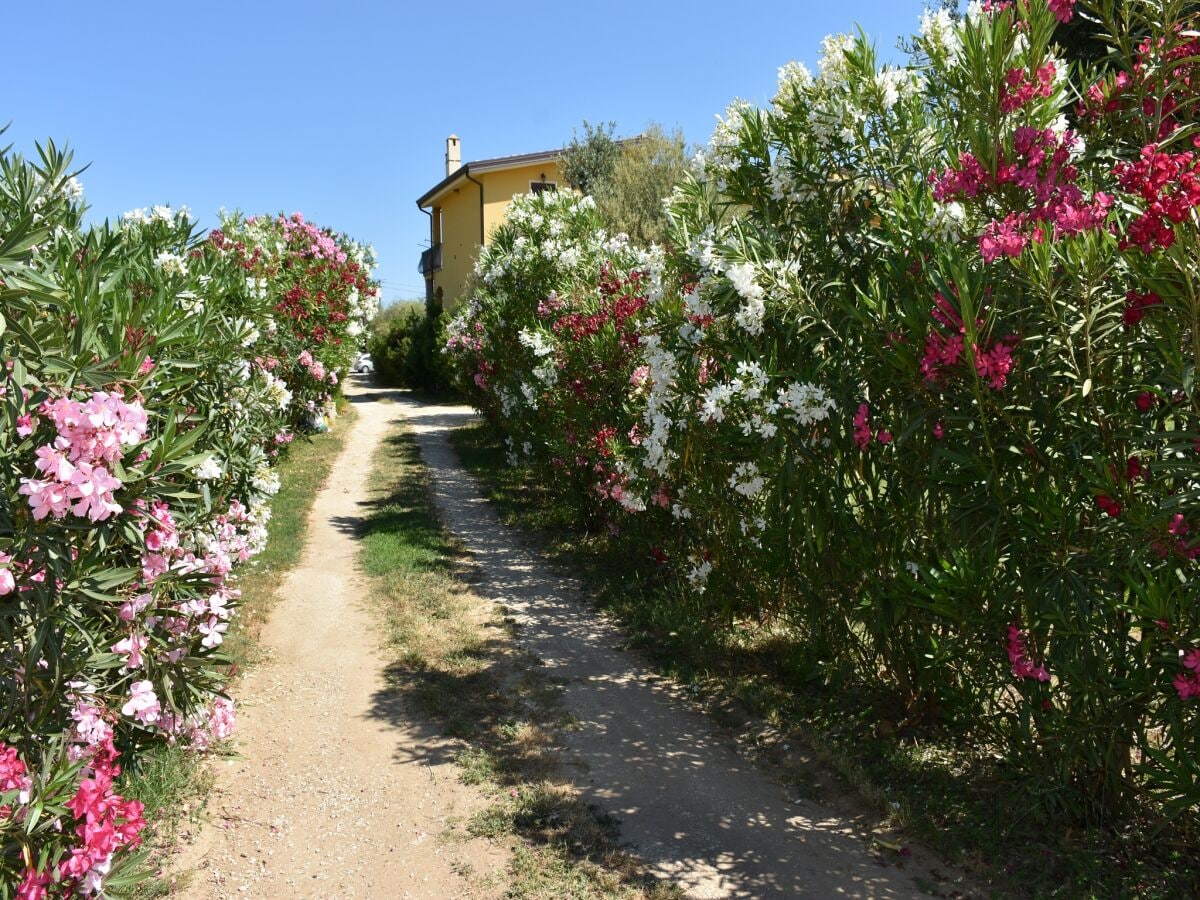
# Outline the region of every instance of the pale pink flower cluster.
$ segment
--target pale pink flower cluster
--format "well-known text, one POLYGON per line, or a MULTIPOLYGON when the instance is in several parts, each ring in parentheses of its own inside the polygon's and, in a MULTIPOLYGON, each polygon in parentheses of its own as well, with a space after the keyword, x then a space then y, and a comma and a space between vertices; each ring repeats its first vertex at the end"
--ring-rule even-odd
POLYGON ((289 242, 296 238, 311 242, 306 252, 313 257, 333 260, 339 264, 347 262, 347 255, 338 245, 333 237, 310 223, 305 222, 301 213, 295 213, 289 218, 280 218, 286 237, 289 242))
POLYGON ((154 724, 158 721, 161 711, 161 706, 152 683, 148 679, 132 683, 130 688, 129 699, 122 707, 122 715, 131 716, 143 724, 148 725, 154 724))
POLYGON ((235 706, 232 700, 219 696, 214 698, 206 715, 194 715, 181 720, 169 712, 164 712, 159 725, 171 735, 171 742, 179 741, 189 748, 202 752, 208 750, 213 742, 226 740, 234 733, 236 726, 235 706))
MULTIPOLYGON (((199 553, 183 548, 173 515, 165 504, 156 501, 142 518, 146 549, 142 557, 142 588, 151 588, 158 579, 169 572, 210 575, 214 587, 210 593, 176 603, 173 608, 175 615, 145 617, 140 626, 146 629, 162 629, 173 645, 165 658, 173 663, 184 656, 192 639, 200 635, 202 645, 211 649, 221 644, 233 611, 229 604, 241 595, 225 582, 234 562, 248 560, 255 550, 246 509, 239 501, 234 500, 226 513, 214 517, 208 530, 194 535, 195 542, 203 547, 199 553)), ((111 649, 127 657, 126 668, 135 668, 142 648, 137 637, 138 617, 151 603, 150 594, 142 593, 126 602, 121 608, 120 617, 135 626, 128 643, 120 642, 111 649)))
MULTIPOLYGON (((298 359, 299 364, 306 369, 311 376, 318 381, 323 381, 327 378, 327 373, 323 363, 319 360, 316 360, 308 350, 304 350, 299 354, 298 359)), ((336 372, 329 372, 328 377, 331 383, 337 385, 337 377, 336 372)))
POLYGON ((112 740, 113 730, 103 705, 95 696, 95 689, 92 685, 81 682, 73 682, 69 684, 71 691, 66 697, 72 706, 70 714, 75 723, 71 731, 70 737, 72 742, 68 752, 71 759, 76 761, 90 756, 94 749, 112 740))
POLYGON ((124 511, 113 497, 121 482, 110 473, 110 465, 121 460, 125 449, 144 441, 147 431, 147 415, 140 403, 126 403, 118 393, 94 392, 86 402, 64 397, 41 404, 39 415, 50 420, 57 431, 54 441, 37 449, 35 466, 43 478, 22 478, 19 493, 27 498, 35 519, 63 518, 68 512, 96 523, 124 511))
POLYGON ((16 588, 15 580, 10 567, 13 558, 10 555, 0 552, 0 596, 12 593, 16 588))

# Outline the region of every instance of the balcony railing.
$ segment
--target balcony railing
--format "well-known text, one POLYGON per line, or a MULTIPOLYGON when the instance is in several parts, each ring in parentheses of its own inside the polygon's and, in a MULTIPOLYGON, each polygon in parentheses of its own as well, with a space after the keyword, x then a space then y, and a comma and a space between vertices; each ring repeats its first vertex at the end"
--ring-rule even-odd
POLYGON ((421 254, 419 268, 421 274, 427 276, 442 268, 442 244, 439 243, 426 250, 421 254))

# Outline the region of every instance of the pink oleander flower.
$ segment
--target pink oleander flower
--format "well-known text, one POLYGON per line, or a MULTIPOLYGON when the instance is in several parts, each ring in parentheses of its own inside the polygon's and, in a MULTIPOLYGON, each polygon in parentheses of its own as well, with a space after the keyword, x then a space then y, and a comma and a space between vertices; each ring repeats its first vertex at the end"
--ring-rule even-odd
MULTIPOLYGON (((23 761, 19 757, 16 749, 0 742, 0 792, 18 791, 18 802, 23 805, 29 803, 32 780, 23 761)), ((4 818, 4 813, 0 807, 0 819, 4 818)))
POLYGON ((235 707, 233 701, 219 696, 214 701, 209 714, 208 723, 209 729, 214 739, 219 740, 225 740, 232 735, 236 727, 235 707))
POLYGON ((26 437, 32 434, 34 429, 31 414, 25 414, 17 417, 17 426, 16 430, 19 437, 26 437))
POLYGON ((11 569, 12 559, 10 555, 0 552, 0 596, 6 595, 13 592, 16 588, 15 579, 11 569))
POLYGON ((64 483, 69 482, 76 472, 75 466, 71 464, 63 453, 52 446, 39 447, 35 452, 36 460, 34 467, 48 477, 64 483))
POLYGON ((1181 672, 1173 680, 1173 685, 1180 699, 1185 701, 1194 698, 1200 698, 1200 679, 1197 675, 1181 672))
POLYGON ((69 754, 73 760, 81 759, 89 753, 90 749, 101 745, 112 738, 112 728, 104 715, 104 710, 89 699, 90 686, 84 686, 79 689, 84 695, 72 694, 68 696, 75 704, 71 711, 71 717, 74 721, 72 740, 76 742, 72 747, 69 754))
POLYGON ((1019 678, 1030 678, 1042 682, 1050 681, 1050 674, 1044 665, 1036 664, 1028 657, 1025 646, 1025 638, 1023 632, 1016 624, 1008 626, 1007 653, 1011 666, 1012 674, 1019 678))
POLYGON ((1008 341, 1001 340, 993 343, 988 349, 981 351, 977 349, 975 359, 976 369, 980 377, 986 379, 991 388, 998 391, 1005 387, 1006 380, 1013 367, 1012 346, 1008 341))
POLYGON ((155 367, 156 363, 150 356, 146 356, 139 367, 138 372, 139 375, 144 376, 150 373, 155 367))
POLYGON ((1019 231, 1015 216, 1011 215, 1000 221, 992 221, 985 229, 979 240, 981 254, 985 262, 991 263, 1002 255, 1013 258, 1019 257, 1025 249, 1028 239, 1024 234, 1019 231))
POLYGON ((149 680, 143 680, 132 684, 130 688, 130 698, 122 707, 122 715, 131 716, 143 724, 152 725, 158 720, 161 711, 161 707, 152 684, 149 680))
POLYGON ((1141 322, 1145 315, 1146 310, 1162 303, 1161 297, 1154 292, 1140 293, 1130 289, 1126 295, 1126 302, 1123 312, 1123 324, 1125 328, 1132 328, 1141 322))
POLYGON ((87 518, 94 522, 106 520, 111 515, 122 513, 123 509, 113 498, 113 491, 121 487, 121 482, 110 475, 102 465, 93 467, 85 463, 80 463, 70 481, 68 489, 68 496, 75 501, 72 510, 74 515, 87 518))
POLYGON ((148 639, 143 636, 131 635, 119 641, 111 647, 111 651, 126 658, 124 668, 130 670, 140 668, 143 662, 142 653, 148 643, 148 639))
POLYGON ((33 512, 34 519, 39 521, 49 516, 60 518, 66 514, 71 505, 64 486, 54 481, 31 479, 21 479, 21 484, 18 490, 19 494, 28 498, 29 505, 33 512))
POLYGON ((206 648, 212 649, 218 646, 223 642, 224 635, 229 624, 214 617, 197 624, 197 631, 203 636, 202 643, 206 648))
POLYGON ((1075 4, 1078 0, 1048 0, 1048 6, 1050 10, 1060 22, 1065 23, 1069 22, 1073 15, 1075 4))
POLYGON ((872 439, 872 433, 869 426, 870 412, 868 403, 859 404, 858 410, 853 418, 853 439, 859 449, 865 452, 872 439))
POLYGON ((15 900, 48 900, 49 896, 48 889, 51 883, 51 876, 49 872, 44 872, 31 868, 26 868, 23 873, 22 880, 16 887, 15 900))
POLYGON ((103 879, 109 872, 114 855, 121 847, 136 848, 141 842, 140 832, 146 825, 143 805, 138 801, 128 800, 113 791, 114 779, 121 771, 116 762, 119 756, 110 738, 94 748, 89 757, 84 757, 86 778, 81 779, 74 797, 65 804, 76 820, 75 831, 80 843, 71 848, 70 855, 57 865, 57 879, 73 883, 75 890, 84 894, 103 894, 103 879))

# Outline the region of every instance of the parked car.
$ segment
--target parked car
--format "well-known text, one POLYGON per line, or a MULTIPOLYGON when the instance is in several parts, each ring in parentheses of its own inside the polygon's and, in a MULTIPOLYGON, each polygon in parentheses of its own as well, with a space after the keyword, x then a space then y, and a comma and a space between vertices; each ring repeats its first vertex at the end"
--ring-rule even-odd
POLYGON ((356 373, 374 373, 374 368, 373 361, 368 353, 360 353, 351 367, 351 372, 356 373))

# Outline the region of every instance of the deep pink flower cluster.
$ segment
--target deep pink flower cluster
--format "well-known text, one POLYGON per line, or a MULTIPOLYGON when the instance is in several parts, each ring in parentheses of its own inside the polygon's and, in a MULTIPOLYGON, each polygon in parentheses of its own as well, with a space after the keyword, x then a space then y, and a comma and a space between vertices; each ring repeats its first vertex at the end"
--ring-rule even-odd
POLYGON ((1102 116, 1111 114, 1121 109, 1123 105, 1123 97, 1133 84, 1133 80, 1128 72, 1121 71, 1111 78, 1097 83, 1088 88, 1085 99, 1078 105, 1077 114, 1082 118, 1086 118, 1094 121, 1102 116))
POLYGON ((1158 294, 1153 292, 1140 293, 1133 290, 1127 292, 1125 306, 1123 312, 1123 323, 1125 328, 1132 328, 1141 322, 1147 309, 1162 304, 1162 299, 1158 294))
POLYGON ((1177 25, 1173 34, 1154 40, 1147 38, 1138 46, 1132 72, 1121 71, 1090 86, 1078 108, 1079 118, 1094 123, 1105 117, 1134 110, 1137 96, 1143 97, 1140 113, 1150 124, 1157 123, 1157 140, 1164 140, 1191 120, 1200 87, 1196 60, 1200 55, 1200 38, 1195 37, 1195 30, 1177 25))
MULTIPOLYGON (((123 848, 134 849, 141 843, 140 833, 146 824, 143 805, 140 801, 126 799, 113 790, 114 782, 120 773, 119 756, 110 736, 95 745, 87 757, 75 793, 65 805, 74 818, 77 843, 70 848, 70 855, 56 866, 41 870, 28 864, 15 891, 16 900, 46 900, 51 884, 58 884, 68 894, 99 894, 116 852, 123 848)), ((30 797, 32 782, 14 748, 0 744, 0 791, 20 790, 18 809, 0 808, 0 818, 23 816, 30 797)))
POLYGON ((1012 113, 1022 108, 1035 98, 1047 98, 1052 94, 1056 70, 1054 63, 1049 61, 1036 69, 1032 79, 1024 68, 1016 67, 1010 69, 1000 87, 999 99, 1001 110, 1005 113, 1012 113))
MULTIPOLYGON (((1047 0, 1047 6, 1060 22, 1066 23, 1072 18, 1075 4, 1078 0, 1047 0)), ((1010 8, 1014 5, 1014 0, 983 0, 982 7, 984 12, 995 14, 1010 8)), ((1022 0, 1023 8, 1028 9, 1031 0, 1022 0)))
POLYGON ((852 421, 852 430, 854 442, 861 451, 865 452, 873 440, 885 445, 890 444, 893 439, 892 433, 887 430, 873 431, 870 422, 870 408, 867 403, 860 404, 852 421))
POLYGON ((1160 559, 1164 559, 1173 554, 1184 560, 1194 560, 1200 558, 1200 544, 1191 544, 1187 537, 1191 530, 1191 526, 1183 514, 1177 513, 1172 516, 1166 527, 1166 538, 1154 541, 1153 547, 1160 559))
POLYGON ((1016 623, 1008 626, 1007 641, 1007 653, 1011 666, 1012 674, 1019 678, 1031 678, 1041 682, 1046 682, 1050 680, 1050 674, 1044 665, 1034 663, 1028 656, 1025 644, 1025 636, 1016 623))
POLYGON ((58 878, 75 882, 78 890, 83 893, 98 893, 115 852, 121 848, 135 848, 141 843, 140 832, 145 826, 142 802, 125 799, 113 791, 114 780, 121 772, 116 760, 120 757, 110 740, 99 747, 87 765, 90 775, 81 780, 75 795, 66 805, 76 818, 76 831, 81 843, 71 851, 71 856, 58 866, 58 878))
POLYGON ((1073 16, 1075 4, 1078 0, 1048 0, 1048 7, 1060 22, 1065 23, 1069 22, 1073 16))
MULTIPOLYGON (((1147 476, 1142 460, 1137 456, 1128 456, 1123 470, 1115 463, 1109 465, 1108 471, 1116 488, 1123 492, 1130 491, 1138 480, 1145 481, 1147 476)), ((1122 504, 1107 493, 1100 493, 1095 498, 1096 506, 1110 518, 1119 518, 1124 510, 1122 504)))
POLYGON ((1160 152, 1155 144, 1143 147, 1139 160, 1129 163, 1118 163, 1113 171, 1122 189, 1141 198, 1146 204, 1144 211, 1129 224, 1126 234, 1122 236, 1119 245, 1123 250, 1135 245, 1148 254, 1157 249, 1169 248, 1176 240, 1172 225, 1186 221, 1200 202, 1200 162, 1191 151, 1172 154, 1160 152))
MULTIPOLYGON (((952 332, 948 334, 935 327, 926 336, 924 354, 920 363, 920 371, 928 384, 935 385, 943 381, 948 371, 961 361, 965 346, 965 329, 960 313, 951 301, 938 291, 934 293, 935 304, 931 313, 934 321, 952 332)), ((973 344, 974 362, 977 373, 994 390, 1002 390, 1014 365, 1013 349, 1019 342, 1018 335, 1008 335, 983 345, 973 344)), ((984 326, 983 319, 976 321, 976 331, 984 326)))
MULTIPOLYGON (((18 792, 18 802, 22 804, 28 803, 30 791, 32 787, 32 780, 23 761, 19 757, 16 749, 0 742, 0 793, 18 792)), ((0 806, 0 820, 6 819, 12 814, 12 810, 6 806, 0 806)))
POLYGON ((1180 699, 1187 700, 1200 697, 1200 648, 1195 648, 1185 653, 1182 660, 1182 664, 1187 671, 1181 672, 1175 677, 1173 684, 1180 699))
MULTIPOLYGON (((577 342, 594 335, 610 324, 615 328, 619 341, 627 347, 632 348, 637 346, 639 335, 627 326, 647 304, 647 297, 640 292, 639 286, 646 274, 637 270, 631 271, 625 279, 614 272, 611 263, 605 262, 602 269, 599 287, 602 303, 593 314, 567 313, 560 316, 551 324, 551 330, 557 335, 568 335, 577 342)), ((563 306, 560 300, 557 304, 545 303, 546 310, 558 310, 563 306)))
POLYGON ((1013 134, 1013 158, 1007 159, 1001 153, 995 176, 991 175, 978 159, 968 152, 960 154, 958 166, 930 176, 935 199, 941 202, 978 198, 1013 189, 1028 195, 1027 208, 991 222, 980 237, 980 252, 987 263, 1004 256, 1019 257, 1031 240, 1040 242, 1046 239, 1048 225, 1055 240, 1103 227, 1114 200, 1104 192, 1096 192, 1089 202, 1075 183, 1078 174, 1076 168, 1069 164, 1070 151, 1076 140, 1069 130, 1060 137, 1051 130, 1020 127, 1013 134))
POLYGON ((96 523, 123 511, 113 493, 122 483, 110 474, 109 466, 121 459, 125 448, 144 441, 148 426, 147 415, 140 403, 126 403, 118 393, 96 392, 85 402, 66 397, 43 403, 38 412, 52 423, 57 433, 53 443, 37 448, 35 467, 44 475, 41 479, 22 478, 19 493, 27 498, 35 519, 64 517, 68 512, 96 523))

